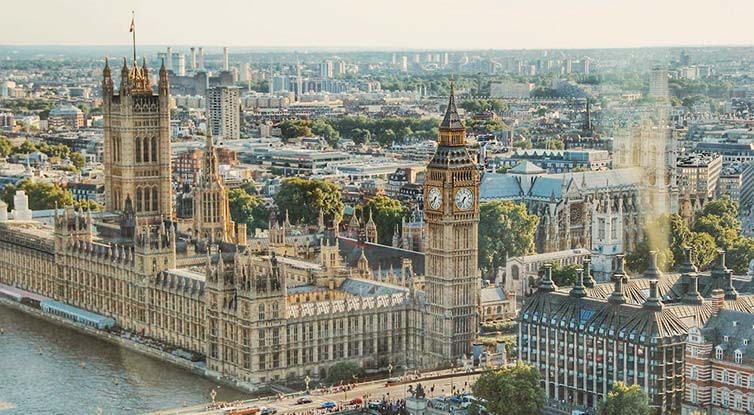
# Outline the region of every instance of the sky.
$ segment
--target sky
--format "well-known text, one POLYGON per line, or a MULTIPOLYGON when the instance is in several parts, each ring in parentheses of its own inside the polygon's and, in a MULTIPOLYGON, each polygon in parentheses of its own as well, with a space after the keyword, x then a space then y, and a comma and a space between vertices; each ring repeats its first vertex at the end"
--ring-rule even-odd
POLYGON ((143 45, 193 45, 241 47, 408 49, 489 49, 596 48, 661 46, 754 45, 754 0, 418 0, 43 0, 6 0, 2 7, 3 22, 0 26, 0 45, 128 45, 131 41, 129 30, 132 9, 136 14, 137 43, 143 45))

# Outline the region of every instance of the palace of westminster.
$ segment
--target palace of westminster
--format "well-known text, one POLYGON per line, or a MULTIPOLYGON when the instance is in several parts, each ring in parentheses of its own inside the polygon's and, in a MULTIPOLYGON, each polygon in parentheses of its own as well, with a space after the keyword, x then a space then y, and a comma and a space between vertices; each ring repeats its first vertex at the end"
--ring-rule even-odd
MULTIPOLYGON (((397 252, 392 255, 399 268, 384 273, 366 258, 363 238, 353 247, 350 255, 344 255, 338 232, 338 220, 321 217, 315 243, 301 245, 288 230, 290 224, 271 213, 269 239, 262 243, 247 241, 245 225, 235 225, 230 218, 227 193, 219 173, 217 155, 211 134, 207 136, 200 179, 191 191, 194 218, 185 220, 175 218, 171 182, 169 78, 163 64, 155 94, 146 65, 128 65, 124 59, 119 86, 114 84, 109 63, 105 65, 102 84, 105 144, 104 151, 106 211, 95 214, 67 207, 55 215, 54 226, 24 220, 0 221, 0 281, 114 319, 119 329, 205 356, 207 371, 253 387, 268 382, 325 376, 330 365, 347 359, 371 370, 390 366, 423 369, 449 366, 470 353, 478 328, 479 281, 477 267, 480 174, 465 144, 465 130, 457 111, 453 92, 440 128, 438 150, 428 165, 424 189, 427 238, 424 256, 403 258, 397 252)), ((367 240, 374 240, 374 223, 367 223, 367 240)))

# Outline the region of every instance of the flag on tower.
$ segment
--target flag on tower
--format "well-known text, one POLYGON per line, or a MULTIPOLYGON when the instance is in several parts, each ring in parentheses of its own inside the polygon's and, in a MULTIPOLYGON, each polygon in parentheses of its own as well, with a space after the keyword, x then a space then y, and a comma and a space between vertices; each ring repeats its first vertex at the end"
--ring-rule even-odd
POLYGON ((135 26, 134 17, 132 14, 132 21, 131 21, 129 33, 134 32, 135 26))

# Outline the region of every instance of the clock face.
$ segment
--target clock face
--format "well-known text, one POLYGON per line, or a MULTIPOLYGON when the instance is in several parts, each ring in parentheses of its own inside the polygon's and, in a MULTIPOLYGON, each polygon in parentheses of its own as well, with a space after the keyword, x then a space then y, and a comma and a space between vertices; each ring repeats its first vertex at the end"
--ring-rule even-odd
POLYGON ((474 196, 471 190, 467 188, 462 188, 457 191, 455 198, 455 202, 458 209, 462 210, 466 210, 470 209, 473 205, 474 200, 474 196))
POLYGON ((442 202, 442 195, 440 189, 435 187, 431 187, 428 193, 428 203, 430 208, 434 210, 440 209, 442 202))

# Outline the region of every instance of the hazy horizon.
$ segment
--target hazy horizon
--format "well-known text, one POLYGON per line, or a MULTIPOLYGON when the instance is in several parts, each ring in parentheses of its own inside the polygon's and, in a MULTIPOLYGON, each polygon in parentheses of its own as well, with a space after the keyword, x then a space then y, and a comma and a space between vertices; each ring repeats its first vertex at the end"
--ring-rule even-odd
POLYGON ((132 9, 136 12, 137 43, 141 45, 209 45, 253 49, 428 50, 587 49, 660 47, 754 46, 754 33, 749 30, 750 16, 754 15, 754 2, 742 0, 725 0, 702 7, 691 2, 678 0, 645 0, 606 2, 598 0, 581 0, 574 2, 544 0, 534 5, 504 0, 469 0, 464 2, 416 0, 408 2, 397 0, 369 1, 357 3, 346 0, 330 0, 318 3, 296 0, 287 2, 241 3, 230 0, 216 0, 210 3, 193 0, 152 2, 145 0, 125 0, 114 5, 97 0, 29 0, 4 4, 5 25, 0 26, 0 42, 7 46, 127 46, 131 40, 129 29, 132 9))

